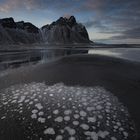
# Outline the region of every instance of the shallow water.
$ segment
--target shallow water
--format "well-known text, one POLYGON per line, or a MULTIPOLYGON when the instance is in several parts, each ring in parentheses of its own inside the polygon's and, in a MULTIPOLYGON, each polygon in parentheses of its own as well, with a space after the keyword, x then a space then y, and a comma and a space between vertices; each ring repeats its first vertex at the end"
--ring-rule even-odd
POLYGON ((0 70, 6 70, 4 69, 19 67, 25 65, 35 64, 39 62, 44 63, 49 62, 53 60, 55 60, 64 56, 76 54, 82 54, 99 55, 103 55, 120 58, 129 60, 131 61, 140 62, 140 48, 122 48, 98 47, 90 46, 90 48, 84 47, 80 48, 80 46, 77 47, 79 48, 74 48, 70 49, 69 47, 65 48, 61 48, 61 45, 60 48, 58 46, 56 47, 53 46, 52 48, 44 49, 27 49, 21 50, 23 49, 4 51, 0 51, 0 70))
POLYGON ((96 54, 109 56, 116 57, 129 60, 132 61, 140 62, 140 48, 104 48, 106 49, 102 48, 98 48, 94 49, 90 49, 88 53, 90 54, 94 54, 92 55, 96 54))
POLYGON ((28 50, 30 49, 24 50, 1 51, 0 54, 0 70, 6 70, 4 69, 19 67, 25 65, 36 64, 38 62, 45 63, 49 62, 53 60, 55 60, 64 56, 70 55, 73 54, 88 53, 88 50, 80 49, 76 49, 62 48, 56 49, 58 48, 55 48, 51 49, 34 49, 28 50))

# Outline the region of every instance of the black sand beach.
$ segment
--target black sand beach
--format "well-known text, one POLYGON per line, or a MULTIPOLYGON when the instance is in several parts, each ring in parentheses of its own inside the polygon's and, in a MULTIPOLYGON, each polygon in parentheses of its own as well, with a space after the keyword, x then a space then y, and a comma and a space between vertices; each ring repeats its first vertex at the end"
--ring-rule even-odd
MULTIPOLYGON (((140 64, 138 63, 111 57, 96 55, 74 55, 72 56, 65 57, 58 61, 46 64, 38 64, 37 66, 31 67, 31 66, 17 70, 2 77, 0 77, 0 85, 1 93, 4 89, 13 85, 24 84, 29 84, 33 82, 40 83, 45 82, 46 85, 51 86, 58 83, 63 83, 67 88, 71 86, 88 87, 102 87, 111 93, 118 98, 121 103, 127 108, 132 120, 134 120, 135 126, 136 124, 137 133, 140 134, 140 113, 139 109, 140 103, 139 98, 140 100, 140 64)), ((7 138, 9 140, 20 140, 24 139, 23 126, 21 130, 20 128, 21 124, 15 119, 8 122, 0 120, 0 130, 7 130, 3 127, 9 125, 12 129, 8 135, 9 131, 1 133, 0 140, 6 140, 3 138, 7 138), (3 135, 7 135, 4 137, 3 135)), ((41 136, 39 128, 41 126, 33 121, 33 124, 38 127, 37 131, 41 136)), ((5 110, 5 107, 1 105, 0 114, 3 114, 5 110)), ((128 139, 133 139, 135 138, 130 136, 128 139)), ((34 137, 34 140, 39 138, 38 137, 34 137)), ((75 139, 83 139, 77 137, 75 139)), ((44 138, 46 137, 41 137, 40 140, 44 138)), ((13 108, 17 108, 14 105, 13 108)), ((57 137, 61 139, 61 136, 57 137)), ((53 137, 49 138, 53 140, 53 137)), ((127 137, 123 138, 127 140, 127 137)), ((0 96, 2 99, 2 94, 0 96)), ((31 121, 33 119, 28 119, 31 121)), ((79 133, 78 135, 83 135, 79 133)), ((52 132, 54 131, 49 130, 52 132)), ((133 134, 135 133, 130 132, 133 134)), ((28 111, 27 114, 28 117, 28 111)), ((14 113, 13 116, 14 118, 14 113)), ((68 129, 70 128, 65 128, 68 129)))

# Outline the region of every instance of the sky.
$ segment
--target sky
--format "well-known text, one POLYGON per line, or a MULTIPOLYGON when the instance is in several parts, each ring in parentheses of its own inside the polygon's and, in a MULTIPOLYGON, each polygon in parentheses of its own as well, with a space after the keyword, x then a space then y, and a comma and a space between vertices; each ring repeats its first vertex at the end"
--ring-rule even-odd
POLYGON ((17 22, 22 20, 30 22, 40 28, 44 25, 49 24, 57 19, 62 16, 66 17, 72 15, 76 17, 77 21, 85 25, 88 31, 90 39, 96 42, 103 43, 126 44, 140 44, 140 0, 0 0, 0 18, 13 17, 17 22))

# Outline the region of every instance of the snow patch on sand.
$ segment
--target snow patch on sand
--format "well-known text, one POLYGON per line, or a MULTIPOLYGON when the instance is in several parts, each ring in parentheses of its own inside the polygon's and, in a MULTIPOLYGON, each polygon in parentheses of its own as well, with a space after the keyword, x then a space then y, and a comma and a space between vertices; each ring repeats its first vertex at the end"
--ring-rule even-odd
POLYGON ((69 86, 64 85, 63 83, 59 83, 51 86, 44 83, 32 83, 28 84, 22 84, 12 86, 6 89, 0 90, 0 124, 8 118, 13 119, 18 118, 20 125, 24 125, 29 129, 25 131, 30 135, 31 140, 35 135, 37 137, 34 139, 43 139, 43 137, 39 137, 38 134, 43 132, 44 135, 52 135, 57 140, 65 139, 66 137, 70 140, 75 140, 80 137, 79 134, 83 136, 83 139, 91 139, 95 140, 102 139, 109 139, 113 140, 128 139, 135 134, 135 126, 128 112, 127 108, 122 105, 115 96, 104 88, 99 86, 93 87, 69 86))
POLYGON ((48 129, 44 130, 44 134, 47 135, 47 134, 50 135, 54 135, 55 133, 54 129, 52 128, 46 128, 48 129))

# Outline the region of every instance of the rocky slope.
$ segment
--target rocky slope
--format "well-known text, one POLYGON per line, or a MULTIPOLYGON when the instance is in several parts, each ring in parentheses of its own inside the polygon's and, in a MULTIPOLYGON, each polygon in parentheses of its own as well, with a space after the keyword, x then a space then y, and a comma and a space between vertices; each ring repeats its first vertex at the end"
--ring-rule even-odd
POLYGON ((13 18, 7 18, 3 19, 0 19, 0 44, 27 44, 38 43, 42 41, 41 38, 40 30, 35 26, 32 24, 28 22, 22 22, 24 21, 19 22, 15 22, 13 18))
POLYGON ((76 17, 72 16, 69 18, 70 19, 61 17, 56 21, 54 22, 49 25, 46 25, 44 26, 40 29, 35 26, 31 23, 22 21, 18 22, 15 22, 13 18, 8 18, 0 19, 0 44, 27 44, 44 43, 48 43, 52 44, 57 43, 90 43, 89 37, 86 28, 81 24, 77 23, 75 18, 76 17))
POLYGON ((89 39, 89 38, 86 28, 82 24, 78 24, 76 21, 75 17, 73 16, 72 15, 69 19, 61 17, 56 21, 50 24, 51 25, 46 25, 41 28, 43 36, 43 37, 44 42, 53 43, 51 42, 60 43, 87 43, 92 42, 89 39))

